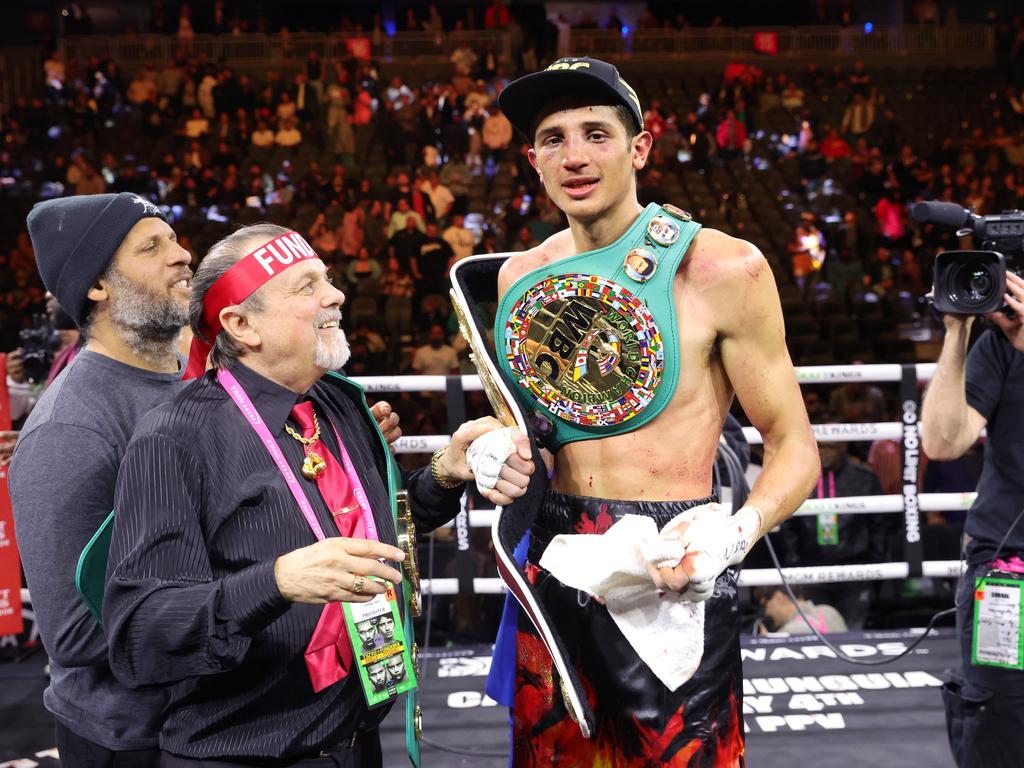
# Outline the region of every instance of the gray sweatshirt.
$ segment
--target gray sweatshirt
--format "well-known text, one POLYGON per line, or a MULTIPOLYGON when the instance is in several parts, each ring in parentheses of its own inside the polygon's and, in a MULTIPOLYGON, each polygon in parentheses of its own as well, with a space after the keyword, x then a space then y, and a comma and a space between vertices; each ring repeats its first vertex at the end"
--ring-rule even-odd
POLYGON ((26 421, 13 455, 8 479, 17 540, 43 644, 50 657, 51 681, 43 696, 46 707, 72 732, 114 751, 156 747, 166 695, 162 689, 130 690, 117 682, 108 664, 105 632, 82 601, 75 588, 75 574, 80 552, 112 509, 118 468, 137 421, 150 409, 172 398, 183 385, 180 374, 159 374, 123 364, 86 349, 51 383, 26 421))

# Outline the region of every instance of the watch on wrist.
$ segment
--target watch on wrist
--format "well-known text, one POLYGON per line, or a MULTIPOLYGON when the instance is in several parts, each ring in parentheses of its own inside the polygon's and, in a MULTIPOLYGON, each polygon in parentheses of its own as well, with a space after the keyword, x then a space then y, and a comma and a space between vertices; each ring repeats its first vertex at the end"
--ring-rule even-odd
POLYGON ((439 471, 439 463, 446 451, 446 448, 441 448, 433 454, 430 464, 431 474, 435 482, 442 488, 446 490, 451 490, 460 487, 465 483, 461 479, 443 478, 439 471))

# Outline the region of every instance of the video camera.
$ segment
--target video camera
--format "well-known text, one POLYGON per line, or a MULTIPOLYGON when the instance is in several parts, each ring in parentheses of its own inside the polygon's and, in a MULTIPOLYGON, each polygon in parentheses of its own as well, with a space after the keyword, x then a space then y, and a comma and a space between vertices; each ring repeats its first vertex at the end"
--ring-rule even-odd
POLYGON ((1007 269, 1019 275, 1024 267, 1024 211, 1014 210, 987 216, 978 216, 955 203, 943 202, 919 202, 912 209, 911 216, 919 222, 939 224, 957 228, 959 236, 972 235, 981 241, 983 250, 971 251, 946 251, 938 255, 934 267, 933 290, 926 296, 940 313, 976 315, 999 311, 1012 314, 1004 299, 1007 269))
POLYGON ((25 379, 36 384, 46 380, 56 352, 61 346, 61 336, 51 323, 49 317, 45 314, 39 313, 33 315, 32 324, 19 332, 20 345, 22 350, 22 362, 25 379))

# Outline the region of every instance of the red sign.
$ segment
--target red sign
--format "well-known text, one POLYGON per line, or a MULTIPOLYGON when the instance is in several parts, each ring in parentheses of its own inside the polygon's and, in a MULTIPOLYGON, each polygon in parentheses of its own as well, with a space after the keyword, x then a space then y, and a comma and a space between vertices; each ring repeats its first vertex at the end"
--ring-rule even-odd
POLYGON ((778 34, 775 32, 761 32, 754 34, 753 41, 753 47, 756 52, 775 56, 778 52, 778 34))
POLYGON ((370 38, 361 37, 363 38, 346 38, 345 43, 348 53, 355 58, 364 61, 369 61, 371 58, 371 42, 370 38))
POLYGON ((0 432, 11 430, 12 422, 9 395, 7 387, 6 360, 6 354, 0 354, 0 432))
POLYGON ((24 630, 21 599, 21 573, 19 557, 14 535, 14 525, 11 501, 8 493, 7 468, 0 469, 0 636, 20 633, 24 630))

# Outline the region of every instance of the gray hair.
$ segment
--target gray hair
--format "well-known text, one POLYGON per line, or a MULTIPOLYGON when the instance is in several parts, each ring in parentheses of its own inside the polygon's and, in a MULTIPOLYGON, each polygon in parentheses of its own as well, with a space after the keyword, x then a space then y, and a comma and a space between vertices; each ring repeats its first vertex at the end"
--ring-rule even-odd
MULTIPOLYGON (((216 281, 236 263, 251 251, 250 243, 255 240, 267 242, 290 231, 284 227, 268 223, 259 223, 254 225, 243 227, 214 244, 198 267, 193 277, 189 313, 190 324, 194 334, 211 344, 210 363, 216 368, 221 368, 239 357, 243 350, 225 330, 221 329, 212 341, 203 329, 203 307, 205 296, 216 281)), ((248 313, 261 312, 264 307, 261 287, 239 305, 242 311, 248 313)))

